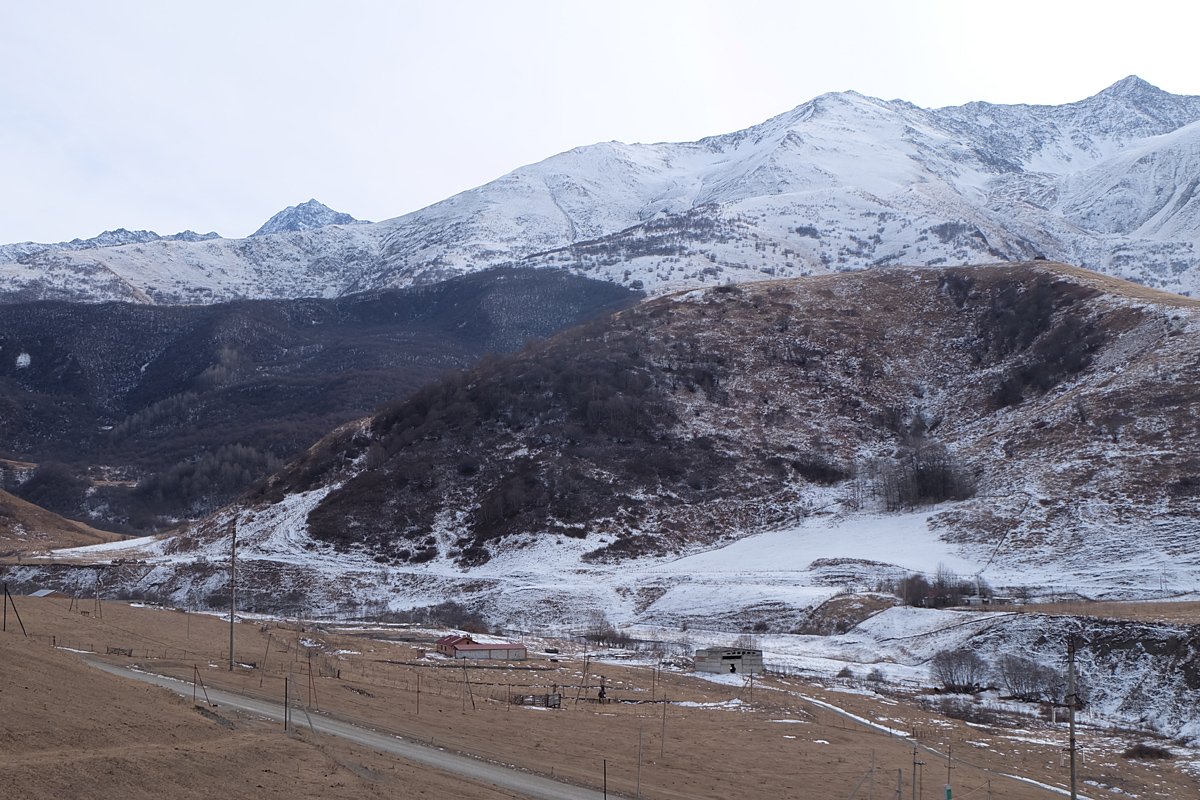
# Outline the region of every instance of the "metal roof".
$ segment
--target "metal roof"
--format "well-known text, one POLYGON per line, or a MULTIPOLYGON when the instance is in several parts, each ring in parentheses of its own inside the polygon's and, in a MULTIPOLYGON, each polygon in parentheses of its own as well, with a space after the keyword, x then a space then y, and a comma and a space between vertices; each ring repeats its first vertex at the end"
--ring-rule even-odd
POLYGON ((455 645, 455 649, 460 650, 468 651, 472 650, 476 651, 483 650, 518 649, 525 650, 526 648, 524 644, 504 643, 493 643, 487 644, 472 643, 468 644, 463 644, 455 645))

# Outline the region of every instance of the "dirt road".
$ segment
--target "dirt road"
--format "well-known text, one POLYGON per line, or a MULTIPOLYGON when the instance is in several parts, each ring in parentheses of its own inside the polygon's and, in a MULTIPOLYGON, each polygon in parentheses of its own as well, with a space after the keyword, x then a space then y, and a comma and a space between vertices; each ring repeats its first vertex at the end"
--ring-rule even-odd
MULTIPOLYGON (((308 716, 293 708, 292 723, 308 726, 309 720, 318 735, 336 736, 373 749, 394 755, 414 763, 434 768, 478 783, 495 787, 537 800, 602 800, 606 797, 617 798, 612 792, 606 794, 415 742, 328 717, 317 713, 308 716)), ((221 706, 234 708, 283 723, 283 705, 244 696, 209 687, 207 694, 210 700, 221 706)), ((121 667, 85 657, 88 664, 111 674, 156 685, 188 697, 193 691, 189 684, 176 679, 121 667)))

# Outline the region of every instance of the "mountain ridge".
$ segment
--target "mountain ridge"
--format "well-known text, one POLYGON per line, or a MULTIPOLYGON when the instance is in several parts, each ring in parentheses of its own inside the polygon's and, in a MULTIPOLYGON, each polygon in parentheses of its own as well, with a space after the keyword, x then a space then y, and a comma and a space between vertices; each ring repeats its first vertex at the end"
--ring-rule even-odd
MULTIPOLYGON (((168 235, 161 235, 151 230, 130 230, 122 227, 103 231, 96 236, 52 243, 43 243, 28 241, 0 245, 0 262, 17 261, 34 254, 52 250, 69 250, 74 251, 162 242, 180 241, 193 243, 225 238, 212 231, 202 234, 189 229, 168 235)), ((335 211, 313 198, 303 203, 285 208, 268 219, 251 237, 283 232, 295 232, 336 224, 369 224, 348 214, 335 211)))
POLYGON ((933 109, 846 92, 822 95, 757 125, 687 143, 627 144, 611 142, 574 148, 404 216, 369 224, 319 226, 238 240, 144 243, 80 252, 45 250, 0 266, 0 295, 8 299, 121 299, 160 303, 204 303, 241 297, 325 296, 425 283, 493 265, 554 266, 659 294, 679 288, 903 264, 962 264, 1041 257, 1076 264, 1177 292, 1200 291, 1200 213, 1193 178, 1200 170, 1193 126, 1200 121, 1200 97, 1169 94, 1131 76, 1086 99, 1060 106, 976 103, 933 109))

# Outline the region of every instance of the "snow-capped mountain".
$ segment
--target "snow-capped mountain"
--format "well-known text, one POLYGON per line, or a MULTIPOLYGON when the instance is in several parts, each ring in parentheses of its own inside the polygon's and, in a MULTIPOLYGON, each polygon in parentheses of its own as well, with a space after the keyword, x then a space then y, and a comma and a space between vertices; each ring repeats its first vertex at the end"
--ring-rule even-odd
POLYGON ((366 221, 358 220, 348 214, 335 211, 314 199, 309 200, 296 206, 290 206, 272 217, 251 236, 255 237, 281 233, 294 232, 335 225, 368 224, 366 221))
POLYGON ((848 92, 827 94, 746 130, 681 144, 596 144, 559 154, 411 214, 374 224, 304 227, 329 218, 306 203, 265 225, 262 234, 295 225, 304 229, 236 240, 141 243, 90 251, 45 250, 0 265, 0 292, 8 296, 196 303, 244 297, 332 296, 366 289, 410 285, 499 264, 557 265, 656 292, 706 283, 809 274, 889 264, 930 265, 1044 258, 1073 263, 1181 293, 1199 289, 1200 97, 1172 95, 1131 76, 1085 100, 1060 106, 971 104, 934 110, 848 92))
POLYGON ((114 247, 129 244, 140 244, 157 241, 177 241, 196 242, 219 238, 219 234, 212 232, 201 234, 188 230, 166 236, 161 236, 153 231, 141 230, 132 231, 122 228, 104 231, 99 235, 86 239, 75 238, 70 241, 51 244, 28 242, 0 245, 0 261, 17 260, 24 256, 48 250, 87 250, 106 247, 114 247))

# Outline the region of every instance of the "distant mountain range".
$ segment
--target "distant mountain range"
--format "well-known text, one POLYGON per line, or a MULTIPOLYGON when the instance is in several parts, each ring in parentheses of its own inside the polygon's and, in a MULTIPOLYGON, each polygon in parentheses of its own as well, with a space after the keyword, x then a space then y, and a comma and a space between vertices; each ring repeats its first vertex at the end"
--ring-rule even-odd
POLYGON ((497 265, 557 266, 658 293, 682 287, 890 265, 940 265, 1045 258, 1072 263, 1179 293, 1200 289, 1200 97, 1172 95, 1132 76, 1085 100, 1060 106, 970 104, 933 110, 848 92, 827 94, 746 130, 682 144, 598 144, 570 150, 403 217, 366 225, 311 201, 281 212, 246 240, 184 234, 166 238, 144 232, 111 232, 102 246, 21 244, 0 249, 0 295, 5 299, 127 300, 145 303, 203 303, 243 298, 331 297, 366 290, 413 285, 497 265))
POLYGON ((97 236, 86 239, 77 238, 70 241, 51 244, 28 242, 0 245, 0 260, 7 261, 20 259, 36 253, 52 250, 60 250, 75 251, 160 241, 181 241, 194 242, 222 238, 216 233, 199 234, 189 230, 166 236, 161 236, 153 231, 141 230, 132 231, 122 228, 104 231, 97 236))

